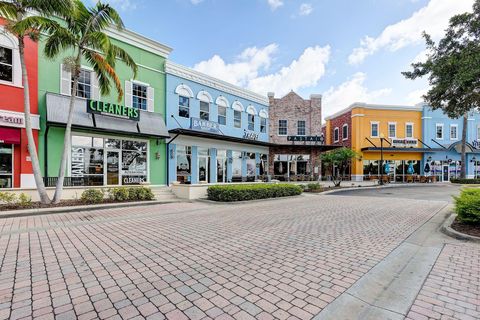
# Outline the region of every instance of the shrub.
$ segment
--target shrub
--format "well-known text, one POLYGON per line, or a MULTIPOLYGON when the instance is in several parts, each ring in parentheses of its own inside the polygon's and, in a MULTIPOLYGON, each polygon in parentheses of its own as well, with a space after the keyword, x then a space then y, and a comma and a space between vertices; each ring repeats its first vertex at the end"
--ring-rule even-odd
POLYGON ((451 183, 458 184, 480 184, 480 179, 466 179, 456 178, 454 179, 450 179, 451 183))
POLYGON ((7 192, 0 192, 0 202, 2 202, 8 205, 14 204, 16 201, 16 195, 15 193, 7 192))
POLYGON ((120 202, 129 200, 129 192, 128 188, 124 187, 117 187, 109 189, 109 197, 111 200, 118 201, 120 202))
POLYGON ((321 185, 318 183, 311 183, 307 184, 307 187, 309 191, 318 191, 322 189, 321 185))
POLYGON ((291 184, 246 184, 242 185, 226 185, 212 186, 207 189, 208 199, 215 201, 219 201, 228 202, 272 198, 298 195, 302 193, 302 189, 300 186, 291 184))
POLYGON ((455 210, 458 216, 459 220, 465 223, 474 224, 480 224, 480 188, 469 188, 461 191, 460 196, 455 197, 455 210))
POLYGON ((32 205, 32 201, 31 197, 23 193, 22 192, 19 196, 18 203, 19 206, 24 207, 31 207, 32 205))
POLYGON ((95 204, 100 203, 103 201, 104 197, 104 191, 100 189, 87 189, 82 193, 81 197, 81 201, 88 204, 95 204))
POLYGON ((147 187, 129 187, 128 190, 129 196, 129 200, 135 201, 154 200, 155 197, 151 189, 147 187))

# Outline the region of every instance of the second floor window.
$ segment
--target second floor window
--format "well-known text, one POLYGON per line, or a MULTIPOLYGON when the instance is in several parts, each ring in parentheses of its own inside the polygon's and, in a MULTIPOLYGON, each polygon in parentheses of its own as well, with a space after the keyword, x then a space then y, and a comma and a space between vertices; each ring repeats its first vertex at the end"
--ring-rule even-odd
POLYGON ((226 120, 227 108, 223 106, 218 106, 218 123, 222 125, 226 125, 226 120))
POLYGON ((189 105, 190 100, 188 97, 180 96, 179 97, 179 115, 180 117, 189 118, 189 114, 190 104, 189 105))
POLYGON ((241 111, 235 110, 234 111, 234 127, 237 128, 241 128, 242 124, 241 118, 242 114, 241 111))
POLYGON ((377 122, 372 122, 371 125, 371 137, 379 137, 379 123, 377 122))
POLYGON ((13 54, 12 49, 3 47, 0 47, 0 80, 9 82, 13 82, 13 54))
POLYGON ((287 120, 279 120, 278 127, 278 135, 284 136, 287 135, 288 131, 287 126, 287 120))
POLYGON ((302 136, 306 135, 306 122, 303 120, 299 120, 297 123, 297 135, 302 136))
MULTIPOLYGON (((82 69, 81 68, 78 80, 76 96, 82 98, 90 99, 91 97, 92 89, 91 78, 92 72, 88 70, 82 69)), ((73 77, 72 79, 72 87, 73 85, 73 77)))
POLYGON ((267 122, 266 118, 261 117, 260 120, 260 132, 262 133, 266 133, 266 130, 267 122))
POLYGON ((337 127, 335 128, 334 129, 334 142, 338 142, 339 140, 339 128, 337 127))
POLYGON ((388 137, 391 138, 396 138, 396 123, 389 123, 388 126, 388 137))
POLYGON ((132 83, 132 106, 139 109, 143 110, 147 110, 147 86, 138 84, 136 83, 132 83))
POLYGON ((348 138, 348 126, 346 123, 344 126, 343 124, 342 131, 342 140, 347 140, 348 138))
POLYGON ((248 114, 248 130, 253 131, 255 130, 255 116, 251 114, 248 114))
POLYGON ((458 140, 458 126, 456 125, 451 125, 450 128, 450 139, 453 140, 458 140))
POLYGON ((443 139, 443 124, 436 124, 436 139, 441 139, 439 140, 443 139))
POLYGON ((206 102, 202 101, 200 101, 200 119, 209 121, 209 118, 210 104, 206 102))
POLYGON ((413 124, 411 123, 407 123, 406 126, 406 132, 405 137, 408 138, 413 138, 413 124))

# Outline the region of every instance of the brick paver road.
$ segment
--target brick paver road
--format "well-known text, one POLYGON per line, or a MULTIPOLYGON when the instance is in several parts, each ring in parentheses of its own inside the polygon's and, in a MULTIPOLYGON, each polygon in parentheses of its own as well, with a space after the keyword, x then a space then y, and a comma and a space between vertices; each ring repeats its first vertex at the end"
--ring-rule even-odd
POLYGON ((341 196, 313 196, 237 205, 213 205, 202 203, 184 203, 33 217, 0 219, 0 319, 34 318, 39 319, 128 319, 149 317, 153 319, 310 319, 348 288, 444 206, 444 202, 397 199, 341 196))

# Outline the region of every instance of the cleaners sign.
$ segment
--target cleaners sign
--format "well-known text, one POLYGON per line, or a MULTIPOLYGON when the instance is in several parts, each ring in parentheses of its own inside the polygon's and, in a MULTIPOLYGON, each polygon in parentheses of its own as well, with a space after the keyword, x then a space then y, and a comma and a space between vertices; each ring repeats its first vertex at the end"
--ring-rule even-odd
POLYGON ((136 121, 140 121, 140 112, 138 108, 124 107, 126 106, 110 103, 106 103, 98 101, 87 100, 87 113, 98 114, 114 117, 126 119, 136 121))

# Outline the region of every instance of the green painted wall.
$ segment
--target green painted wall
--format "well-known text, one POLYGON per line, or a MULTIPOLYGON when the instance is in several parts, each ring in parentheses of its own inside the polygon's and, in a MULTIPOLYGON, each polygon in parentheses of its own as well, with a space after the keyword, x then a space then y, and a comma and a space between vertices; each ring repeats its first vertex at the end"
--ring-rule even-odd
MULTIPOLYGON (((64 58, 72 54, 72 52, 67 52, 53 60, 47 59, 43 54, 44 44, 41 40, 39 44, 39 68, 38 72, 39 78, 39 112, 41 116, 41 129, 39 137, 39 154, 42 171, 45 171, 45 154, 48 153, 48 176, 57 177, 61 151, 63 145, 63 135, 64 129, 60 128, 50 128, 48 134, 48 142, 45 141, 46 123, 46 92, 60 94, 60 67, 64 58)), ((145 50, 117 40, 112 39, 112 42, 127 51, 138 65, 138 70, 136 80, 149 84, 155 91, 154 102, 155 106, 154 111, 165 116, 166 110, 165 101, 166 79, 164 71, 165 67, 165 58, 145 50)), ((164 140, 160 140, 157 146, 157 139, 150 139, 150 183, 154 185, 166 183, 166 146, 164 140), (155 154, 158 151, 161 159, 157 160, 155 154)), ((124 88, 126 80, 130 80, 134 77, 131 71, 123 62, 118 62, 115 68, 124 88)), ((107 96, 101 95, 100 100, 107 102, 117 102, 119 98, 112 84, 112 92, 107 96)), ((83 65, 89 66, 88 62, 82 62, 83 65)), ((110 135, 108 132, 103 134, 110 135)))

